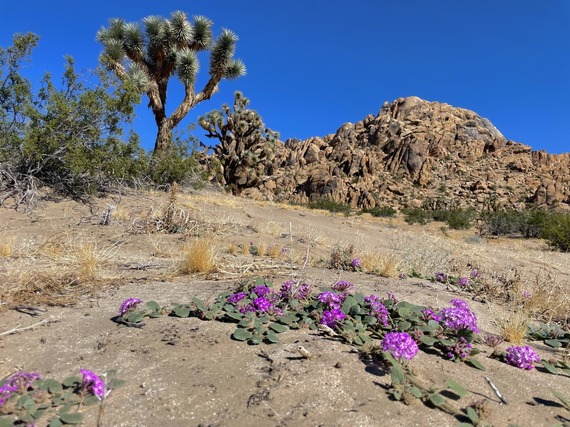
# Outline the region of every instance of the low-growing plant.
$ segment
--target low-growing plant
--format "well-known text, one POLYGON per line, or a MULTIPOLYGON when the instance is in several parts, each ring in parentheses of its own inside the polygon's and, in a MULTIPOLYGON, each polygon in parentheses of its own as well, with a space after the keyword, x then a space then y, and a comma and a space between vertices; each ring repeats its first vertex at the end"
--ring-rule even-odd
POLYGON ((394 208, 386 206, 385 207, 375 206, 377 207, 362 210, 362 213, 368 213, 375 217, 385 217, 390 218, 395 216, 397 212, 394 208))
POLYGON ((97 426, 101 421, 104 403, 112 391, 124 385, 125 381, 116 378, 116 371, 112 370, 105 372, 101 377, 89 370, 80 369, 81 376, 71 376, 60 382, 54 379, 44 378, 39 373, 20 371, 0 380, 0 426, 25 425, 35 425, 39 422, 43 425, 58 426, 65 424, 77 425, 83 422, 84 414, 78 411, 84 407, 98 407, 97 426))
POLYGON ((563 252, 570 252, 570 214, 562 213, 551 213, 544 221, 542 232, 542 236, 548 243, 552 247, 563 252))

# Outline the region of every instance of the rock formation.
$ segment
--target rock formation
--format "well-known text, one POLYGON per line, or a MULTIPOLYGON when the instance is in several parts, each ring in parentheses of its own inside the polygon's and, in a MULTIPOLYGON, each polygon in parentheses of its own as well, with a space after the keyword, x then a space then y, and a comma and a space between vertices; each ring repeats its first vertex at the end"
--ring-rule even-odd
POLYGON ((243 195, 256 198, 303 203, 315 197, 330 197, 336 201, 349 203, 353 208, 372 208, 376 206, 409 207, 435 203, 482 208, 491 204, 495 206, 521 207, 529 203, 570 208, 570 154, 550 155, 543 151, 534 151, 528 146, 508 140, 486 119, 471 111, 436 102, 429 102, 416 97, 408 97, 384 104, 376 116, 370 115, 355 124, 345 123, 333 134, 301 141, 292 139, 276 144, 272 164, 267 168, 273 173, 261 179, 256 187, 243 190, 243 195))

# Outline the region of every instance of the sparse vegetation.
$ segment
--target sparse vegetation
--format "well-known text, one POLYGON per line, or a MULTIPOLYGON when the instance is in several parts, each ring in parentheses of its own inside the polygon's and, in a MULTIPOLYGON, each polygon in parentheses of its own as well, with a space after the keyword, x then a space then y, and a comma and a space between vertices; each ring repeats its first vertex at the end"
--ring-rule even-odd
POLYGON ((347 204, 347 203, 336 201, 329 197, 317 197, 310 200, 307 205, 310 209, 315 209, 326 210, 332 213, 342 213, 348 216, 351 211, 350 205, 347 204))
POLYGON ((179 268, 179 272, 183 274, 202 273, 211 273, 217 270, 216 260, 217 250, 213 239, 206 237, 201 238, 197 238, 182 248, 181 255, 181 259, 179 268))

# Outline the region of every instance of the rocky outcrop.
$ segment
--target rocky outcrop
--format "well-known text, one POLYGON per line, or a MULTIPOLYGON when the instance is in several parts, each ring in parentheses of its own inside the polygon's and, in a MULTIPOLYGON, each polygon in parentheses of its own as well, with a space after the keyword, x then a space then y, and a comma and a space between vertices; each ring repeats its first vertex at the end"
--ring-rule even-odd
POLYGON ((303 203, 312 198, 326 196, 338 201, 348 202, 353 208, 371 208, 381 204, 399 208, 446 201, 455 205, 481 208, 489 204, 519 207, 527 203, 542 205, 566 207, 570 204, 570 154, 550 155, 543 151, 534 151, 528 146, 508 140, 486 119, 471 111, 436 102, 429 102, 416 97, 408 97, 384 104, 377 115, 369 115, 360 122, 343 124, 335 134, 303 140, 277 141, 271 167, 272 174, 262 179, 254 192, 256 198, 303 203))

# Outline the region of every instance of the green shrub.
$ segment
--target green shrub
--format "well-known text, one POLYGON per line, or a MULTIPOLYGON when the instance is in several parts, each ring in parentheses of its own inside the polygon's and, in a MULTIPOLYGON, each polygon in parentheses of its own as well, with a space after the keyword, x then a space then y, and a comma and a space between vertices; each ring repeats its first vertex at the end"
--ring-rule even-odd
POLYGON ((402 210, 405 216, 405 220, 408 224, 412 224, 416 223, 422 225, 424 225, 433 220, 432 212, 422 208, 409 208, 402 210))
POLYGON ((447 211, 445 222, 449 225, 450 228, 459 230, 460 229, 467 229, 471 227, 473 220, 475 216, 475 211, 471 209, 455 209, 453 210, 447 211))
POLYGON ((545 219, 542 232, 542 237, 548 242, 551 247, 564 252, 570 252, 570 215, 563 213, 550 213, 545 219))
POLYGON ((349 215, 351 211, 351 208, 349 204, 342 202, 338 202, 328 197, 319 197, 311 200, 307 205, 310 209, 318 209, 327 210, 333 213, 344 213, 345 215, 349 215))
POLYGON ((364 209, 363 208, 362 213, 368 213, 375 217, 393 217, 396 215, 397 211, 391 207, 384 207, 376 206, 376 207, 369 209, 364 209))

